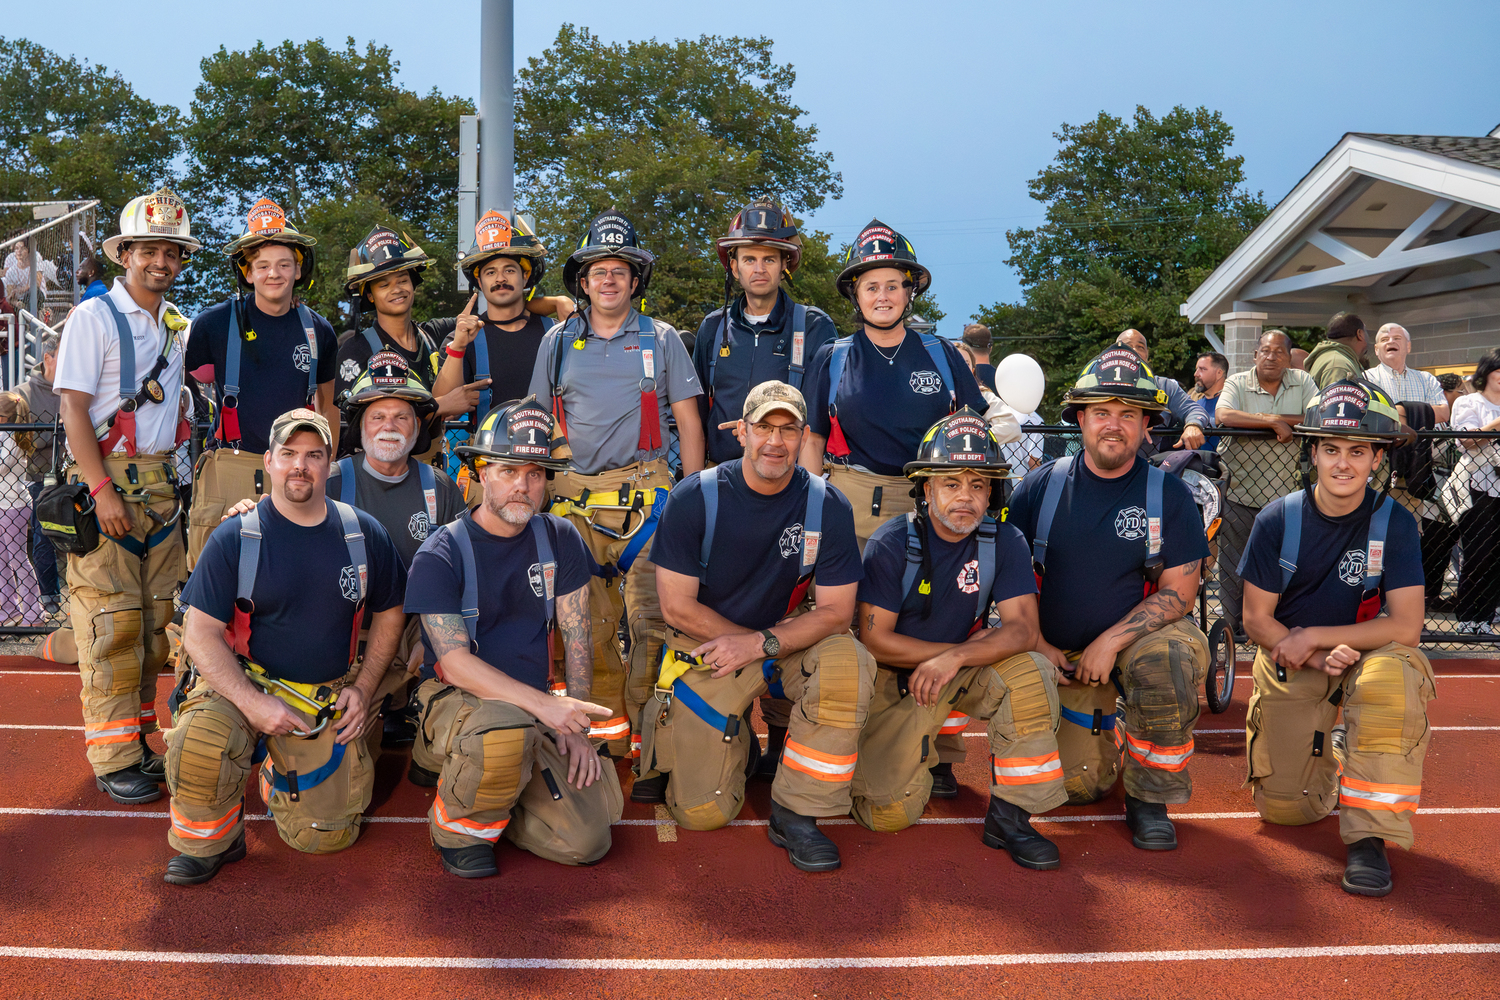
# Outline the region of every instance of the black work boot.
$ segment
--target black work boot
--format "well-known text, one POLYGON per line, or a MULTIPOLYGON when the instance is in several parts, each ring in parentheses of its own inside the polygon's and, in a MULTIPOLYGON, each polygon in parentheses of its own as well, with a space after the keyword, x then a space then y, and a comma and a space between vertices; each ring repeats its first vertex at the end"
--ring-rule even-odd
POLYGON ((1031 825, 1029 813, 1012 803, 992 795, 984 824, 982 838, 985 845, 992 848, 1007 850, 1018 865, 1035 870, 1052 870, 1060 867, 1060 852, 1054 843, 1037 833, 1031 825))
POLYGON ((96 776, 96 785, 98 789, 108 794, 115 802, 123 804, 139 804, 151 802, 161 797, 162 793, 158 783, 164 779, 145 772, 139 763, 103 776, 96 776))
POLYGON ((1367 837, 1348 845, 1347 863, 1341 886, 1348 893, 1373 897, 1382 897, 1392 892, 1393 882, 1383 838, 1367 837))
POLYGON ((787 728, 768 724, 768 735, 767 746, 762 753, 753 773, 753 777, 759 780, 769 782, 774 781, 788 732, 787 728))
POLYGON ((166 779, 166 760, 165 755, 155 753, 148 745, 144 734, 139 734, 139 742, 142 748, 143 758, 139 766, 142 773, 160 783, 164 783, 166 779))
POLYGON ((837 846, 819 830, 813 818, 794 813, 773 800, 771 815, 768 825, 768 837, 774 845, 785 848, 793 865, 804 872, 819 872, 834 870, 842 866, 837 846))
POLYGON ((939 799, 949 799, 956 798, 958 794, 958 784, 953 772, 951 763, 941 763, 929 769, 932 776, 932 785, 930 798, 939 799))
POLYGON ((418 721, 415 705, 409 700, 401 709, 382 712, 382 731, 381 748, 386 749, 397 748, 411 745, 415 740, 418 721))
POLYGON ((493 846, 488 844, 481 844, 458 848, 446 848, 434 845, 440 855, 442 866, 447 872, 462 878, 481 878, 497 875, 499 871, 493 846))
POLYGON ((1178 845, 1174 826, 1168 817, 1165 804, 1145 802, 1128 795, 1126 799, 1126 822, 1133 835, 1132 841, 1135 847, 1145 850, 1164 851, 1176 849, 1178 845))
POLYGON ((638 778, 633 781, 630 794, 630 801, 645 804, 665 804, 666 798, 665 792, 669 778, 668 773, 659 773, 655 777, 647 778, 638 778))
POLYGON ((441 773, 424 768, 413 759, 409 765, 408 778, 414 785, 433 788, 438 786, 441 773))
POLYGON ((198 857, 185 854, 180 854, 167 863, 164 881, 173 884, 187 886, 200 884, 211 880, 225 864, 239 861, 246 857, 245 835, 242 831, 234 843, 224 852, 208 857, 198 857))

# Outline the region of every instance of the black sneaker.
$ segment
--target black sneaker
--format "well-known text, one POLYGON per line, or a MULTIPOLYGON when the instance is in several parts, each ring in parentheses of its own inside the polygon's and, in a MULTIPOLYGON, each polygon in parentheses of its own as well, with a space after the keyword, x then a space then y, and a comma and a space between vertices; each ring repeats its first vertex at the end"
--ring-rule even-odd
POLYGON ((1007 850, 1018 865, 1035 870, 1052 870, 1060 867, 1060 852, 1054 843, 1037 833, 1031 825, 1029 812, 996 796, 991 796, 982 834, 983 843, 992 848, 1007 850))
POLYGON ((1138 849, 1160 851, 1175 850, 1178 845, 1174 826, 1168 817, 1165 804, 1144 802, 1128 795, 1126 799, 1126 822, 1133 835, 1132 842, 1138 849))
POLYGON ((821 872, 834 870, 842 866, 837 846, 818 829, 814 818, 794 813, 773 800, 770 820, 768 824, 768 836, 773 844, 786 849, 791 863, 800 870, 811 872, 821 872))
POLYGON ((1383 839, 1376 837, 1367 837, 1349 845, 1345 872, 1341 882, 1342 888, 1348 893, 1372 897, 1382 897, 1389 894, 1393 888, 1392 876, 1383 839))
POLYGON ((494 847, 488 844, 481 844, 460 848, 450 848, 436 847, 443 867, 447 872, 462 878, 480 878, 493 876, 499 873, 494 847))
POLYGON ((123 804, 142 804, 157 800, 162 794, 159 784, 162 778, 150 775, 142 769, 141 765, 137 764, 109 774, 96 777, 96 787, 110 796, 115 802, 123 804))
POLYGON ((951 763, 941 763, 929 769, 932 776, 932 785, 930 798, 939 799, 952 799, 958 796, 958 783, 953 773, 951 763))
POLYGON ((187 886, 200 884, 213 879, 224 865, 244 859, 247 853, 244 833, 243 831, 227 851, 208 857, 198 857, 185 854, 180 854, 167 863, 164 881, 173 884, 187 886))

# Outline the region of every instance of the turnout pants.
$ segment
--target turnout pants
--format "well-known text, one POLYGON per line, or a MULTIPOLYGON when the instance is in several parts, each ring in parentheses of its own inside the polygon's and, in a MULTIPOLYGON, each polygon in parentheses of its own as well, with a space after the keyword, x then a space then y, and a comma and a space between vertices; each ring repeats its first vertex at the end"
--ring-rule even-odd
POLYGON ((1341 839, 1348 845, 1371 835, 1410 849, 1413 843, 1411 820, 1420 799, 1423 764, 1430 737, 1425 705, 1436 695, 1431 663, 1420 650, 1392 643, 1365 654, 1339 678, 1314 670, 1286 670, 1287 681, 1278 681, 1275 666, 1264 649, 1258 651, 1253 670, 1254 683, 1247 716, 1248 783, 1261 818, 1280 825, 1304 825, 1326 817, 1338 801, 1341 839), (1347 731, 1342 758, 1335 751, 1330 733, 1341 707, 1347 731))
POLYGON ((1058 742, 1069 804, 1087 804, 1108 794, 1122 763, 1126 793, 1143 802, 1177 804, 1189 802, 1192 786, 1188 765, 1194 751, 1193 730, 1199 714, 1198 690, 1207 671, 1208 640, 1194 624, 1183 618, 1141 638, 1119 654, 1110 682, 1091 688, 1076 681, 1059 689, 1062 721, 1059 727, 1058 742))
MULTIPOLYGON (((624 758, 632 754, 632 725, 651 690, 665 629, 656 589, 655 566, 648 560, 651 543, 647 540, 623 579, 594 577, 589 581, 591 620, 594 649, 591 700, 611 709, 610 719, 593 721, 590 738, 605 740, 613 757, 624 758), (621 620, 627 616, 631 650, 628 667, 617 635, 621 620)), ((618 497, 622 485, 633 495, 636 490, 670 489, 674 482, 664 459, 593 475, 559 471, 551 485, 553 497, 577 499, 585 492, 618 497)), ((594 526, 616 533, 625 525, 627 511, 598 510, 589 518, 580 513, 567 514, 600 566, 615 567, 631 540, 614 538, 594 526)), ((563 677, 560 647, 554 654, 554 676, 563 677)), ((640 515, 631 514, 631 523, 638 522, 640 515)))
MULTIPOLYGON (((260 762, 259 787, 284 842, 300 851, 313 854, 334 853, 354 844, 373 791, 374 767, 367 740, 357 738, 344 745, 335 744, 335 725, 331 720, 316 737, 264 736, 255 732, 241 710, 199 677, 180 708, 175 726, 167 732, 167 779, 171 795, 169 844, 179 852, 203 858, 227 851, 243 830, 245 784, 257 762, 257 746, 263 737, 268 756, 260 762)), ((358 676, 357 666, 332 686, 339 691, 358 676)))
POLYGON ((209 537, 221 521, 226 510, 242 500, 257 498, 268 490, 269 484, 265 477, 262 454, 221 447, 203 452, 196 464, 188 531, 187 568, 193 569, 209 537))
POLYGON ((611 826, 623 813, 623 796, 614 766, 602 761, 601 777, 583 790, 567 783, 569 761, 558 750, 551 731, 521 709, 508 703, 482 699, 436 680, 428 680, 418 689, 417 700, 424 707, 417 742, 426 758, 440 763, 440 782, 429 813, 431 838, 438 847, 455 848, 497 843, 501 835, 533 854, 566 865, 588 865, 601 859, 611 847, 611 826))
POLYGON ((859 756, 853 778, 853 817, 862 825, 876 832, 896 832, 917 822, 929 798, 932 784, 930 769, 938 735, 946 734, 960 738, 971 719, 986 720, 992 761, 990 793, 1033 814, 1049 810, 1067 801, 1057 737, 1059 706, 1054 667, 1043 657, 1029 651, 988 666, 965 667, 945 686, 935 706, 927 708, 899 690, 899 673, 891 668, 879 670, 867 722, 859 737, 859 756))
MULTIPOLYGON (((147 514, 148 510, 164 521, 172 518, 177 504, 166 455, 105 458, 104 467, 114 484, 127 491, 126 506, 134 522, 130 534, 121 540, 101 535, 98 547, 85 555, 68 555, 67 578, 70 591, 70 615, 82 684, 81 695, 88 758, 96 775, 106 775, 142 762, 141 734, 156 731, 156 677, 169 658, 165 627, 173 615, 173 596, 186 575, 180 527, 176 521, 164 525, 147 514)), ((69 480, 79 479, 75 468, 69 480)))
MULTIPOLYGON (((768 679, 762 665, 754 664, 715 680, 706 669, 692 668, 675 683, 671 697, 662 691, 646 704, 640 774, 669 773, 665 804, 678 824, 690 830, 720 829, 736 817, 743 803, 750 740, 757 738, 744 718, 750 706, 762 693, 782 694, 793 703, 786 742, 772 789, 772 799, 796 814, 815 817, 844 816, 852 807, 851 785, 858 758, 859 733, 866 721, 877 670, 873 656, 849 633, 827 637, 811 648, 786 654, 775 661, 768 679)), ((667 641, 672 649, 685 653, 701 643, 673 633, 667 641)))

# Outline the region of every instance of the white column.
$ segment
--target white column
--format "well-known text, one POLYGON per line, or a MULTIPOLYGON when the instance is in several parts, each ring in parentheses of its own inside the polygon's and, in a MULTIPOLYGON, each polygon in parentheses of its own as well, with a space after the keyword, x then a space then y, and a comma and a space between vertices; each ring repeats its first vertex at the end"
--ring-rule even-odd
POLYGON ((1238 311, 1220 315, 1220 322, 1224 324, 1224 343, 1230 367, 1230 375, 1250 369, 1253 365, 1253 355, 1258 345, 1269 313, 1238 311))

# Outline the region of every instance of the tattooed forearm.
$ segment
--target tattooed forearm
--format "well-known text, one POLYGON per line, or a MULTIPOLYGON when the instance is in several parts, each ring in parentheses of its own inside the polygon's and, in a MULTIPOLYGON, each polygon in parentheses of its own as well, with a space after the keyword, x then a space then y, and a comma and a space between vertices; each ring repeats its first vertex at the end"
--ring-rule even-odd
POLYGON ((457 650, 469 650, 471 646, 468 634, 462 616, 457 614, 425 614, 421 616, 423 628, 435 656, 439 661, 450 652, 457 650))
POLYGON ((1147 598, 1122 622, 1115 627, 1128 644, 1183 617, 1188 607, 1188 602, 1172 588, 1164 588, 1147 598))
POLYGON ((557 601, 558 628, 563 647, 565 683, 570 697, 584 699, 591 695, 592 667, 592 636, 589 609, 589 589, 585 586, 569 594, 561 596, 557 601))

